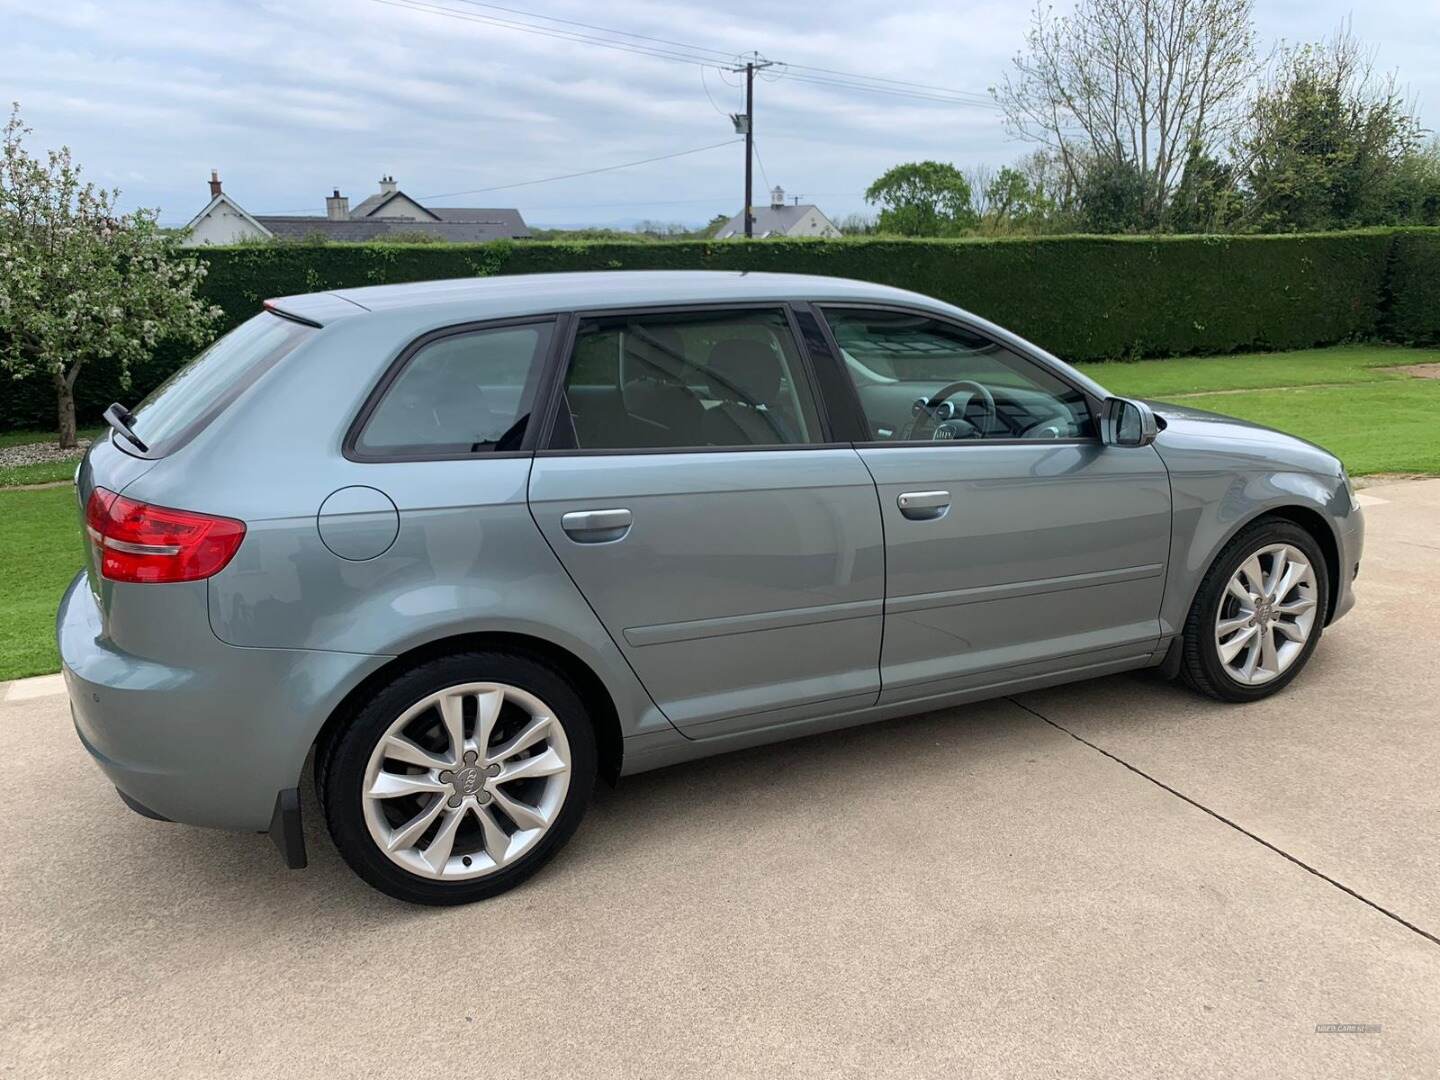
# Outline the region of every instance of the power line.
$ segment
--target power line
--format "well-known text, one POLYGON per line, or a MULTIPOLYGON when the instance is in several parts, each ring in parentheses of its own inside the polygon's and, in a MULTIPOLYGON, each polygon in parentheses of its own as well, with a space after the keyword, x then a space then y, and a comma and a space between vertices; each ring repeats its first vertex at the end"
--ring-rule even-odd
MULTIPOLYGON (((735 144, 743 140, 732 138, 720 142, 647 158, 563 174, 477 189, 430 194, 415 197, 423 201, 513 189, 620 170, 694 154, 735 144)), ((262 216, 286 216, 305 213, 305 211, 295 211, 282 214, 268 214, 262 212, 262 216)))
POLYGON ((758 142, 752 141, 752 146, 754 154, 767 190, 771 189, 771 185, 758 147, 758 142))
POLYGON ((427 200, 513 189, 619 170, 660 161, 676 158, 735 144, 741 140, 729 139, 721 142, 639 160, 532 180, 463 191, 456 191, 422 196, 418 197, 427 200))
POLYGON ((776 66, 780 68, 778 77, 804 83, 833 88, 839 88, 913 100, 999 110, 1002 106, 990 99, 965 99, 911 90, 902 90, 856 82, 795 73, 782 63, 776 66))
POLYGON ((882 83, 976 99, 976 103, 988 103, 992 101, 989 95, 929 84, 912 82, 884 77, 866 75, 832 69, 785 62, 781 62, 780 66, 784 68, 817 73, 851 79, 861 79, 872 82, 882 83))
POLYGON ((732 60, 737 54, 721 50, 713 50, 708 48, 632 32, 609 28, 593 24, 546 15, 484 2, 480 0, 458 0, 467 5, 501 11, 543 21, 580 27, 612 35, 626 37, 678 47, 690 51, 710 53, 726 61, 732 60))
POLYGON ((451 8, 418 0, 370 0, 382 5, 469 22, 536 34, 540 36, 590 45, 689 64, 714 64, 718 61, 712 57, 683 53, 627 42, 622 42, 555 28, 549 28, 451 8))
POLYGON ((709 91, 705 76, 706 68, 702 66, 699 69, 702 88, 708 101, 717 113, 728 119, 731 115, 720 108, 709 91))
MULTIPOLYGON (((472 11, 458 10, 430 0, 370 0, 383 5, 585 45, 698 66, 733 71, 738 66, 736 54, 704 46, 545 15, 476 0, 460 0, 456 2, 556 24, 551 27, 472 11)), ((855 90, 940 104, 998 108, 993 100, 976 92, 816 66, 778 62, 776 76, 836 89, 855 90)))

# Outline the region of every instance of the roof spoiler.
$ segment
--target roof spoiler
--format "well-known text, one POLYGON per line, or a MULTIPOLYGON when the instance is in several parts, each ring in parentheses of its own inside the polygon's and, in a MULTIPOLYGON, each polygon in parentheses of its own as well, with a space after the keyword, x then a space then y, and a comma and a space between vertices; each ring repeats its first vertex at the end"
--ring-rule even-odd
POLYGON ((307 326, 319 328, 345 318, 365 314, 368 309, 336 292, 320 292, 271 298, 264 301, 264 309, 275 315, 307 326))
POLYGON ((315 328, 323 328, 324 324, 314 319, 280 307, 280 301, 273 299, 265 301, 263 305, 265 310, 279 317, 315 328))

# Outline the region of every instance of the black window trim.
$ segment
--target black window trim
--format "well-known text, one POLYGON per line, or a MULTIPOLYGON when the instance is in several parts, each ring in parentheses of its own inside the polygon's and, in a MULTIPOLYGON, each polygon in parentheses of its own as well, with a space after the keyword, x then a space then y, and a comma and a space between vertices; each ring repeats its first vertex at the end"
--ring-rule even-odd
POLYGON ((779 298, 738 301, 714 301, 584 308, 573 311, 564 352, 560 354, 551 373, 543 435, 537 441, 536 457, 640 456, 644 455, 831 450, 849 448, 850 440, 836 438, 831 428, 828 404, 816 375, 806 343, 795 318, 795 300, 779 298), (810 398, 815 404, 822 440, 818 442, 759 445, 619 448, 557 447, 553 445, 575 340, 580 322, 586 319, 747 311, 779 312, 783 314, 799 358, 801 375, 807 380, 810 398))
POLYGON ((342 442, 342 454, 348 460, 359 463, 383 463, 464 460, 493 460, 531 457, 538 442, 539 422, 548 410, 547 392, 561 343, 569 340, 573 318, 568 312, 561 311, 465 322, 434 329, 419 335, 398 351, 369 392, 349 426, 342 442), (484 451, 442 452, 430 450, 407 453, 365 451, 359 448, 359 438, 374 411, 415 355, 425 347, 439 340, 492 330, 549 324, 551 337, 541 362, 531 416, 518 449, 506 451, 484 451))
POLYGON ((887 302, 868 303, 861 301, 848 300, 841 302, 817 302, 811 305, 817 314, 827 341, 844 377, 843 384, 863 425, 864 438, 856 439, 853 445, 857 448, 915 447, 924 446, 971 447, 1017 445, 1040 446, 1071 445, 1097 445, 1103 443, 1098 433, 1104 403, 1066 372, 1056 367, 1045 357, 1036 353, 1019 339, 1015 342, 998 339, 983 326, 946 312, 937 312, 924 307, 887 302), (888 311, 927 318, 939 323, 951 325, 1033 363, 1082 396, 1097 432, 1095 436, 1078 436, 1049 439, 997 438, 954 440, 880 440, 870 437, 871 427, 853 380, 844 364, 843 355, 826 313, 831 310, 888 311))

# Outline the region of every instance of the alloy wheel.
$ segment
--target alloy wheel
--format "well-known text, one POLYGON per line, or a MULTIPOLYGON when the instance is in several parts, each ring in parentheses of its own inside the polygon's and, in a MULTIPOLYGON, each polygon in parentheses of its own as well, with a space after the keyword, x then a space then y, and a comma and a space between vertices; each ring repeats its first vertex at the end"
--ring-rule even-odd
POLYGON ((369 757, 362 788, 364 818, 375 845, 393 862, 413 874, 437 880, 464 880, 485 876, 515 862, 539 842, 560 814, 571 780, 571 752, 563 727, 545 702, 523 689, 496 681, 457 685, 432 693, 408 708, 386 729, 369 757))
POLYGON ((1243 685, 1262 685, 1280 676, 1301 656, 1310 637, 1318 611, 1318 590, 1315 571, 1304 551, 1284 543, 1262 546, 1244 560, 1229 580, 1215 619, 1215 641, 1221 663, 1228 676, 1243 685))

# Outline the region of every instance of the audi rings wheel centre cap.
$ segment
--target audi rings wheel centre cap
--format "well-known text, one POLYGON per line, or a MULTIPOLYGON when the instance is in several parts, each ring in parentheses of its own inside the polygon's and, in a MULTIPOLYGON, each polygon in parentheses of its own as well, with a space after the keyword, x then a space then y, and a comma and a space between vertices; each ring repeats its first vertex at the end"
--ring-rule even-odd
POLYGON ((474 795, 482 789, 485 777, 484 773, 477 766, 468 766, 455 771, 452 783, 457 794, 464 796, 474 795))

